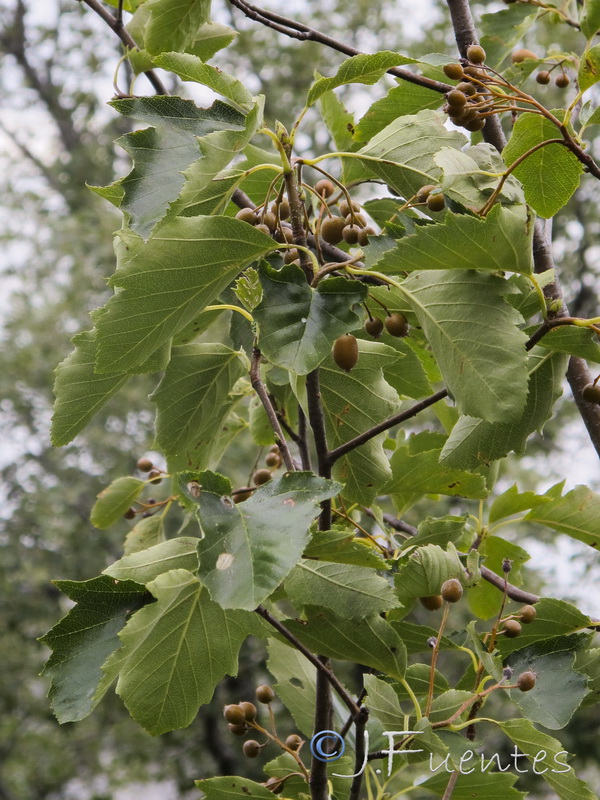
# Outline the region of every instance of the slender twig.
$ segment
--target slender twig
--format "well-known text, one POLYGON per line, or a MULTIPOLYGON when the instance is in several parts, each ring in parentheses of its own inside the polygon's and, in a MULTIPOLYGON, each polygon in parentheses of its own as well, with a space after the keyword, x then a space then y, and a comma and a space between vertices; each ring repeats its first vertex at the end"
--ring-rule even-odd
MULTIPOLYGON (((331 467, 332 463, 328 449, 326 429, 320 390, 319 373, 318 369, 307 375, 306 381, 308 416, 314 439, 317 457, 319 476, 327 478, 331 478, 331 467)), ((319 522, 320 530, 329 530, 331 526, 331 500, 326 500, 321 504, 322 512, 319 522)))
POLYGON ((298 439, 297 444, 301 459, 302 469, 310 471, 312 468, 310 453, 308 443, 307 419, 301 404, 298 404, 298 439))
MULTIPOLYGON (((361 51, 334 38, 304 24, 251 4, 242 0, 230 0, 230 3, 239 9, 249 18, 263 25, 300 41, 313 41, 350 56, 361 55, 361 51)), ((450 91, 453 87, 445 83, 418 75, 402 68, 395 67, 388 70, 389 74, 406 81, 425 87, 442 94, 450 91)))
MULTIPOLYGON (((106 23, 116 34, 126 47, 133 49, 139 49, 136 43, 127 30, 119 21, 118 14, 116 18, 106 9, 101 4, 98 0, 77 0, 84 3, 106 22, 106 23)), ((169 95, 168 91, 154 70, 149 70, 144 73, 155 90, 157 94, 164 95, 169 95)))
POLYGON ((252 386, 261 401, 274 432, 287 470, 291 472, 295 470, 295 465, 277 415, 268 395, 266 388, 260 376, 260 364, 261 354, 259 349, 255 347, 252 354, 250 376, 252 386))
POLYGON ((447 600, 444 604, 444 610, 437 637, 436 637, 431 659, 429 683, 426 705, 424 713, 428 718, 433 700, 435 684, 436 665, 439 652, 440 646, 449 614, 450 604, 447 600))
POLYGON ((355 721, 356 742, 355 747, 355 767, 354 772, 355 776, 352 782, 350 791, 349 800, 359 800, 363 776, 362 768, 365 756, 365 730, 369 715, 367 707, 362 707, 360 713, 355 721))
POLYGON ((355 718, 361 713, 361 708, 355 701, 339 681, 331 669, 327 666, 303 644, 298 640, 296 636, 274 617, 266 608, 260 606, 254 611, 262 617, 283 636, 316 667, 317 671, 325 675, 333 688, 355 718))
POLYGON ((391 417, 376 425, 336 448, 329 453, 328 458, 330 465, 349 452, 355 449, 368 441, 378 434, 387 430, 402 422, 412 418, 425 409, 433 405, 448 395, 447 389, 442 389, 434 394, 418 402, 410 408, 391 417))
POLYGON ((451 798, 460 773, 455 770, 450 776, 446 789, 442 798, 442 800, 449 800, 451 798))

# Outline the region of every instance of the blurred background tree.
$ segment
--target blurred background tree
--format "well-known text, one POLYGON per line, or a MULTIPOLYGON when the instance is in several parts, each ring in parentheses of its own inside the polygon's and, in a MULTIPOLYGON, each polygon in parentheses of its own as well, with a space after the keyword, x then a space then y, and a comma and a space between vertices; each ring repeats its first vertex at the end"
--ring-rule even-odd
MULTIPOLYGON (((112 143, 126 130, 127 121, 105 105, 113 94, 112 74, 122 51, 108 27, 75 0, 0 0, 0 82, 2 117, 0 124, 0 239, 3 244, 3 291, 0 301, 2 348, 0 356, 1 508, 0 623, 4 656, 0 665, 0 800, 109 800, 133 797, 132 784, 144 784, 145 798, 152 799, 151 783, 163 800, 196 796, 192 780, 202 775, 235 773, 241 749, 225 736, 220 710, 226 700, 251 697, 253 686, 265 678, 262 652, 247 646, 243 653, 239 680, 232 680, 189 729, 153 739, 132 723, 119 700, 110 694, 90 717, 75 726, 57 726, 45 699, 46 682, 38 676, 46 651, 35 641, 66 612, 49 580, 62 575, 78 581, 90 578, 121 554, 122 542, 116 533, 95 530, 87 519, 94 497, 114 476, 132 471, 137 457, 151 451, 152 408, 146 397, 152 385, 145 375, 128 384, 74 443, 60 450, 51 447, 48 433, 52 402, 53 369, 70 350, 68 339, 86 324, 89 311, 106 301, 105 279, 115 268, 110 238, 118 215, 85 186, 109 184, 128 167, 122 151, 112 143)), ((456 51, 443 0, 417 3, 412 0, 336 0, 285 7, 288 13, 363 50, 392 49, 411 55, 456 51)), ((344 57, 312 43, 301 44, 249 22, 225 2, 215 3, 214 17, 240 31, 236 42, 213 60, 231 72, 254 76, 254 89, 267 95, 266 116, 290 121, 316 70, 328 75, 344 57)), ((555 221, 555 247, 572 313, 597 315, 599 205, 581 191, 555 221)), ((503 486, 518 480, 524 488, 547 487, 553 475, 597 470, 597 461, 567 391, 558 417, 532 445, 526 462, 511 461, 501 477, 503 486)), ((565 51, 578 33, 550 20, 523 44, 541 53, 558 42, 565 51)), ((579 717, 578 728, 563 731, 565 744, 593 769, 597 746, 584 717, 579 717)), ((228 465, 240 485, 246 482, 257 449, 242 442, 228 465)), ((314 125, 306 125, 303 146, 310 151, 327 146, 328 134, 314 125)), ((583 549, 573 543, 567 554, 577 572, 599 567, 584 562, 583 549)), ((475 16, 504 8, 503 2, 474 3, 475 16)), ((365 87, 361 94, 365 109, 383 90, 365 87)), ((567 599, 576 586, 572 579, 552 592, 567 599)), ((583 606, 592 613, 600 603, 598 592, 583 606)), ((547 565, 558 551, 547 541, 547 565)), ((150 91, 143 77, 138 79, 137 92, 150 91)), ((544 95, 551 108, 553 88, 544 95)), ((550 580, 561 579, 549 569, 550 580)))

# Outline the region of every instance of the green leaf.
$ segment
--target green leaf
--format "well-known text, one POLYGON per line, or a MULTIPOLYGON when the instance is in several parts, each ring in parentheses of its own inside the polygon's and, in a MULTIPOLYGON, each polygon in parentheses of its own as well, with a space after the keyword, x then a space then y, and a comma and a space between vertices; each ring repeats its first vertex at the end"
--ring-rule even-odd
MULTIPOLYGON (((432 394, 433 390, 424 367, 420 358, 413 348, 410 340, 394 338, 390 336, 385 343, 387 349, 386 353, 390 356, 383 365, 383 374, 386 381, 401 395, 418 399, 432 394), (391 350, 395 351, 395 356, 392 355, 391 350)), ((362 338, 367 339, 368 334, 365 332, 360 334, 362 338)))
POLYGON ((398 635, 391 625, 378 615, 358 620, 350 620, 308 605, 305 610, 308 617, 308 621, 286 620, 282 624, 313 652, 322 654, 335 659, 354 662, 378 670, 398 679, 404 678, 407 665, 407 651, 398 635))
POLYGON ((72 341, 76 349, 56 367, 54 389, 55 401, 51 432, 53 445, 57 447, 68 444, 83 430, 98 411, 114 396, 130 377, 128 373, 121 373, 97 375, 94 371, 96 355, 96 331, 87 331, 76 335, 72 341))
POLYGON ((399 85, 389 90, 386 95, 373 103, 358 123, 354 131, 354 140, 358 142, 368 142, 376 135, 400 116, 410 116, 427 109, 436 109, 441 105, 442 97, 438 92, 416 84, 401 81, 399 85))
POLYGON ((107 488, 100 492, 91 512, 90 520, 96 528, 105 529, 117 522, 132 505, 145 487, 145 481, 130 477, 122 477, 112 482, 107 488))
MULTIPOLYGON (((555 215, 568 201, 578 187, 583 168, 577 157, 562 144, 554 143, 541 147, 529 155, 514 169, 513 174, 522 182, 527 202, 542 217, 549 218, 555 215)), ((514 125, 511 137, 502 154, 506 164, 510 166, 533 147, 551 139, 561 138, 558 129, 541 115, 521 114, 514 125)))
POLYGON ((384 726, 388 730, 404 730, 405 716, 394 688, 388 683, 383 680, 372 675, 364 674, 364 687, 367 693, 366 703, 370 711, 384 726))
MULTIPOLYGON (((435 162, 442 169, 443 173, 440 183, 445 196, 476 212, 499 186, 500 179, 498 176, 505 172, 506 166, 498 152, 490 144, 480 143, 463 152, 447 147, 441 149, 435 156, 435 162)), ((525 199, 523 189, 518 181, 510 174, 502 186, 497 199, 505 204, 525 204, 525 199)), ((524 208, 522 216, 526 216, 524 208)))
POLYGON ((174 348, 171 360, 158 387, 150 397, 157 405, 156 442, 167 457, 168 471, 173 472, 185 469, 200 470, 207 468, 211 462, 215 447, 218 443, 219 431, 235 401, 230 395, 236 381, 245 374, 247 367, 245 356, 221 344, 190 344, 174 348))
MULTIPOLYGON (((526 794, 515 789, 513 785, 517 779, 518 775, 500 774, 496 772, 482 772, 481 765, 481 758, 486 758, 473 750, 466 750, 463 755, 458 761, 459 769, 459 776, 453 788, 452 795, 453 800, 471 800, 475 798, 479 800, 525 800, 526 794)), ((442 798, 447 789, 449 777, 445 771, 430 777, 418 786, 442 798)))
POLYGON ((117 633, 124 625, 129 615, 144 605, 148 596, 144 587, 129 581, 119 582, 104 575, 84 582, 56 581, 56 586, 77 605, 40 640, 53 650, 41 673, 52 681, 49 694, 56 717, 60 723, 81 720, 91 712, 102 696, 94 696, 102 676, 101 667, 111 653, 121 647, 117 633))
POLYGON ((162 513, 156 513, 149 517, 140 519, 129 532, 126 537, 124 544, 124 555, 127 556, 144 550, 164 541, 164 523, 162 513))
POLYGON ((204 62, 208 61, 220 50, 226 47, 234 41, 237 36, 237 32, 223 24, 215 22, 209 22, 202 25, 197 32, 192 46, 187 48, 187 51, 198 57, 204 62))
POLYGON ((377 575, 374 570, 352 565, 325 563, 306 560, 301 560, 288 576, 285 583, 285 589, 293 605, 299 607, 318 605, 330 609, 339 616, 355 620, 359 620, 392 608, 396 608, 399 604, 387 580, 377 575))
POLYGON ((434 161, 434 154, 443 147, 453 147, 459 149, 466 142, 462 133, 448 131, 445 127, 446 115, 426 110, 413 115, 399 117, 376 135, 358 154, 382 159, 387 163, 380 163, 365 159, 364 163, 374 175, 382 180, 401 196, 408 198, 424 185, 436 183, 441 171, 434 161))
POLYGON ((208 592, 192 574, 181 568, 160 575, 147 586, 157 601, 135 613, 119 636, 124 645, 118 655, 121 662, 117 691, 134 719, 150 733, 156 735, 189 725, 195 717, 200 706, 210 701, 216 685, 225 674, 236 675, 239 648, 248 634, 253 632, 251 614, 239 611, 225 611, 209 599, 208 592))
POLYGON ((548 358, 536 347, 530 354, 528 392, 525 408, 519 419, 513 422, 502 422, 492 423, 466 416, 461 418, 453 429, 442 451, 441 461, 449 466, 466 469, 474 469, 479 466, 502 458, 512 451, 520 453, 524 450, 529 434, 542 429, 546 421, 551 417, 554 403, 562 393, 562 382, 568 361, 564 355, 556 354, 548 358))
POLYGON ((588 39, 591 39, 600 29, 600 0, 584 0, 584 7, 579 19, 581 30, 588 39))
POLYGON ((184 569, 190 572, 195 572, 198 568, 197 537, 178 537, 156 544, 142 551, 125 556, 105 569, 103 573, 120 581, 131 580, 141 584, 146 584, 166 572, 177 569, 184 569))
POLYGON ((330 352, 334 341, 340 336, 360 326, 364 317, 360 304, 368 295, 368 286, 339 276, 322 280, 316 290, 310 287, 301 268, 293 264, 285 265, 278 272, 263 261, 258 269, 263 290, 263 299, 252 313, 258 325, 258 338, 261 351, 269 361, 299 375, 305 375, 317 368, 330 352))
MULTIPOLYGON (((437 638, 439 631, 431 627, 404 621, 398 621, 394 620, 390 623, 399 635, 405 646, 409 655, 420 653, 431 653, 431 648, 428 644, 428 640, 433 636, 437 638)), ((457 644, 445 636, 440 639, 439 648, 443 650, 452 650, 457 648, 457 644)))
MULTIPOLYGON (((549 331, 538 343, 539 347, 557 352, 566 353, 596 363, 600 363, 600 345, 596 334, 591 329, 574 326, 557 326, 549 331)), ((532 333, 536 328, 528 329, 527 333, 532 333)))
POLYGON ((593 648, 591 649, 581 650, 576 653, 574 666, 577 671, 585 674, 588 678, 588 685, 589 693, 584 699, 582 705, 583 708, 596 704, 600 701, 600 648, 593 648))
POLYGON ((515 3, 505 9, 482 15, 481 22, 482 37, 481 42, 487 53, 486 64, 498 70, 518 42, 522 40, 529 29, 536 21, 538 9, 527 4, 515 3))
POLYGON ((450 543, 446 551, 435 545, 429 545, 416 549, 410 556, 405 563, 401 564, 395 578, 395 583, 398 597, 403 604, 407 606, 415 598, 439 595, 442 584, 447 580, 454 578, 462 581, 465 576, 465 571, 458 557, 455 547, 450 543))
POLYGON ((199 57, 187 53, 165 52, 154 59, 156 65, 179 76, 182 80, 201 84, 232 101, 247 111, 254 105, 252 95, 238 79, 211 65, 204 63, 199 57))
POLYGON ((581 58, 578 73, 578 81, 580 90, 585 91, 595 84, 600 80, 600 45, 595 45, 584 52, 581 58))
POLYGON ((526 718, 551 730, 557 730, 566 726, 588 693, 586 677, 573 669, 576 648, 588 640, 588 636, 565 637, 536 644, 518 651, 512 655, 508 662, 513 671, 513 682, 522 672, 531 671, 536 674, 536 683, 531 691, 524 693, 519 690, 511 690, 510 696, 526 718))
POLYGON ((399 444, 390 458, 390 465, 392 469, 392 477, 381 491, 390 495, 399 514, 404 512, 426 494, 441 494, 484 499, 488 494, 484 478, 480 475, 453 469, 439 463, 440 453, 447 438, 442 434, 426 431, 410 436, 406 443, 399 444))
POLYGON ((419 226, 414 234, 400 239, 394 248, 387 251, 381 260, 375 263, 375 269, 390 274, 419 270, 481 269, 492 272, 502 271, 531 274, 532 270, 531 245, 533 233, 533 226, 524 206, 504 207, 497 204, 484 220, 464 214, 455 214, 448 211, 442 224, 419 226))
POLYGON ((502 519, 512 516, 525 510, 531 509, 539 505, 550 501, 550 499, 531 491, 520 493, 516 484, 514 484, 494 500, 490 508, 489 519, 490 524, 502 519))
POLYGON ((296 472, 268 482, 243 503, 235 505, 230 497, 231 487, 228 481, 215 473, 206 472, 195 474, 184 473, 179 477, 182 485, 193 479, 201 488, 200 494, 187 494, 197 505, 197 516, 204 535, 198 546, 200 561, 199 577, 210 592, 212 598, 224 608, 239 608, 253 610, 273 592, 301 557, 309 538, 309 526, 318 513, 318 503, 337 494, 341 487, 335 482, 316 477, 309 473, 296 472))
MULTIPOLYGON (((431 672, 429 664, 416 663, 408 666, 405 677, 412 690, 417 697, 427 696, 429 688, 430 672, 431 672)), ((435 670, 434 683, 435 693, 446 692, 449 688, 448 680, 437 670, 435 670)), ((408 692, 404 686, 399 683, 394 683, 394 689, 400 701, 406 701, 410 699, 408 692)))
MULTIPOLYGON (((319 109, 324 122, 333 140, 336 150, 343 152, 354 152, 358 150, 360 145, 353 139, 354 125, 354 115, 347 111, 343 103, 333 91, 327 91, 319 98, 319 109)), ((341 178, 343 183, 348 186, 368 178, 368 170, 356 159, 349 158, 341 160, 342 174, 341 178)))
POLYGON ((332 530, 330 531, 316 531, 306 547, 303 554, 304 558, 330 562, 351 564, 378 569, 385 569, 386 565, 381 554, 368 540, 358 539, 352 531, 342 530, 332 530))
POLYGON ((521 415, 527 398, 527 357, 524 347, 526 335, 518 329, 519 314, 504 300, 510 285, 502 278, 469 270, 458 270, 445 272, 419 272, 412 275, 401 285, 431 346, 449 391, 455 400, 461 413, 481 418, 490 422, 503 422, 521 415))
POLYGON ((520 650, 542 640, 551 639, 561 636, 565 636, 585 630, 591 623, 591 619, 569 603, 553 598, 542 598, 536 605, 536 618, 533 623, 523 626, 522 632, 518 637, 513 639, 499 638, 497 645, 499 652, 505 657, 516 650, 520 650))
POLYGON ((221 216, 179 218, 165 225, 145 243, 130 232, 121 231, 118 252, 120 266, 109 282, 118 291, 108 303, 97 321, 98 333, 97 371, 103 372, 128 369, 144 361, 167 340, 191 322, 203 308, 216 298, 246 265, 272 249, 274 240, 246 223, 221 216))
POLYGON ((514 719, 498 723, 501 729, 521 751, 534 765, 534 771, 543 775, 544 780, 553 788, 561 800, 596 800, 596 795, 592 792, 584 781, 576 777, 572 767, 568 767, 566 759, 568 754, 563 748, 562 743, 545 734, 538 731, 529 720, 514 719))
POLYGON ((147 50, 154 55, 159 53, 172 51, 183 52, 194 45, 202 25, 209 21, 210 11, 210 0, 146 0, 145 5, 150 15, 145 31, 144 44, 147 50))
POLYGON ((206 800, 234 800, 234 798, 239 798, 239 800, 272 800, 273 793, 262 785, 251 780, 235 776, 229 776, 225 777, 217 777, 199 780, 195 781, 195 785, 204 792, 206 800))
POLYGON ((245 128, 246 120, 243 114, 219 100, 207 109, 199 108, 190 100, 174 97, 157 96, 141 98, 127 98, 112 101, 111 105, 124 116, 146 123, 152 126, 123 136, 116 141, 132 158, 134 165, 130 174, 107 187, 92 187, 95 192, 124 210, 129 215, 131 227, 145 238, 165 215, 171 203, 180 195, 185 183, 184 171, 200 158, 206 171, 212 167, 210 175, 203 186, 232 160, 234 153, 221 154, 218 159, 210 159, 215 149, 203 152, 199 145, 201 139, 210 144, 224 132, 240 137, 245 128))
MULTIPOLYGON (((530 556, 524 549, 515 544, 497 536, 487 535, 483 540, 478 550, 484 558, 484 565, 498 575, 504 577, 502 566, 503 559, 509 559, 512 563, 510 578, 511 583, 519 586, 521 582, 520 567, 529 560, 530 556)), ((474 614, 483 619, 488 619, 499 612, 502 605, 503 595, 497 588, 485 581, 480 581, 477 585, 469 589, 468 596, 469 605, 474 614)))
POLYGON ((467 540, 469 544, 474 535, 466 531, 465 526, 468 519, 467 515, 459 517, 448 515, 440 518, 428 517, 419 524, 417 536, 409 538, 404 544, 403 550, 409 547, 419 547, 430 544, 437 545, 445 549, 450 542, 457 546, 459 542, 467 540))
POLYGON ((312 105, 326 92, 343 85, 350 83, 357 83, 370 85, 375 83, 390 69, 396 66, 415 63, 414 59, 389 51, 382 51, 374 54, 362 54, 350 57, 342 63, 335 75, 329 78, 319 77, 311 87, 309 91, 306 103, 307 108, 312 105))
MULTIPOLYGON (((397 358, 396 354, 384 345, 375 342, 359 340, 359 361, 350 373, 337 368, 330 354, 322 363, 320 369, 320 386, 323 403, 329 448, 333 449, 386 419, 398 410, 398 398, 396 393, 384 379, 382 369, 390 357, 397 358)), ((381 487, 390 476, 388 457, 383 449, 384 433, 378 435, 338 460, 334 466, 333 477, 345 484, 344 496, 364 505, 371 504, 381 487)), ((296 378, 292 385, 301 402, 305 405, 305 386, 296 378)))
POLYGON ((560 533, 564 533, 598 550, 600 546, 600 496, 584 485, 580 485, 563 496, 553 497, 551 502, 535 507, 527 514, 526 519, 546 526, 560 533))

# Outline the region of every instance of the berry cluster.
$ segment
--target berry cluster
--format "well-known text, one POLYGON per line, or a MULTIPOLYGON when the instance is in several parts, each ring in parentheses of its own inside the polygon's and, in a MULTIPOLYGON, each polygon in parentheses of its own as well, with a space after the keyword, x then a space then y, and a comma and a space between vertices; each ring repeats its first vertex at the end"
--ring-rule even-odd
MULTIPOLYGON (((374 338, 379 338, 385 328, 389 334, 395 337, 402 338, 408 335, 409 330, 408 321, 401 313, 392 313, 387 316, 383 322, 380 318, 370 316, 364 326, 367 333, 374 338)), ((332 350, 332 357, 337 366, 344 371, 350 372, 357 364, 359 355, 358 342, 355 336, 346 333, 335 340, 332 350)))
POLYGON ((252 479, 255 487, 248 486, 240 488, 233 493, 233 499, 236 504, 240 503, 251 497, 256 487, 263 485, 272 479, 272 473, 281 467, 283 463, 279 446, 275 444, 271 446, 265 458, 266 467, 257 469, 253 472, 252 479))
POLYGON ((454 124, 465 129, 470 132, 480 131, 485 126, 485 117, 481 115, 490 108, 490 99, 483 86, 486 79, 486 72, 480 68, 485 62, 486 54, 483 48, 478 45, 470 45, 467 50, 468 65, 463 67, 460 63, 448 63, 444 68, 445 75, 453 80, 462 81, 446 94, 446 104, 444 109, 454 124))
MULTIPOLYGON (((254 759, 260 755, 261 751, 271 743, 275 743, 284 751, 290 753, 305 772, 307 770, 302 763, 299 753, 304 741, 298 734, 290 734, 283 742, 279 739, 274 727, 274 718, 270 709, 270 705, 276 697, 272 688, 265 684, 257 686, 255 693, 258 702, 269 707, 272 731, 266 729, 258 722, 258 710, 255 704, 246 700, 236 704, 226 705, 223 710, 223 715, 228 724, 229 732, 236 736, 243 737, 252 729, 265 736, 266 740, 262 744, 254 739, 247 739, 242 746, 243 753, 248 758, 254 759)), ((280 778, 271 777, 263 785, 276 795, 282 792, 286 779, 296 773, 292 773, 280 778)))
MULTIPOLYGON (((159 468, 147 457, 142 457, 136 462, 136 467, 139 472, 147 473, 149 483, 154 484, 160 484, 165 475, 164 471, 159 468)), ((163 506, 164 502, 159 503, 153 498, 149 498, 144 502, 138 502, 139 508, 130 507, 122 516, 127 520, 134 520, 139 514, 143 519, 153 515, 154 511, 153 506, 163 506)))

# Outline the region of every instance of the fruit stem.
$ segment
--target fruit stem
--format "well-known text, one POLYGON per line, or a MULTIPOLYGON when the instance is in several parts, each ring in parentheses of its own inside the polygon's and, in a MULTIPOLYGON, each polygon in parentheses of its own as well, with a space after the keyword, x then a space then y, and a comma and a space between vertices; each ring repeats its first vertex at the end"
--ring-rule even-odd
POLYGON ((235 305, 223 304, 218 305, 213 305, 207 306, 202 310, 205 311, 230 310, 235 311, 239 313, 247 319, 250 323, 254 323, 254 319, 250 313, 244 309, 235 305))

